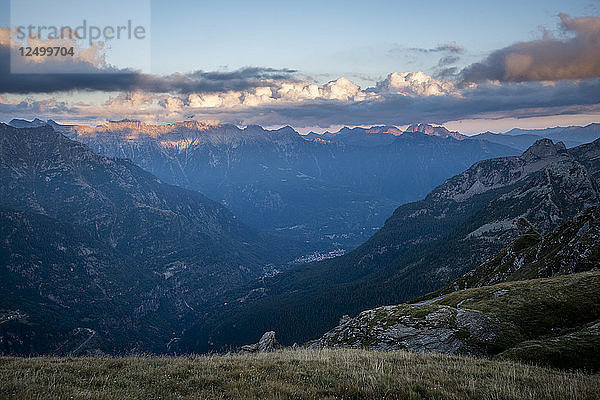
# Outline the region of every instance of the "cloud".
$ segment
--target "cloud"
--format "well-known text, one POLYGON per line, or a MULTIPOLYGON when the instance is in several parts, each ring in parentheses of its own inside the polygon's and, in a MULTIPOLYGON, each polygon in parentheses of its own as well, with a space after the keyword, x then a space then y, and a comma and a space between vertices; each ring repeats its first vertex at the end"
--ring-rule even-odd
POLYGON ((453 66, 460 61, 461 57, 465 52, 464 48, 455 42, 441 44, 433 48, 411 47, 397 46, 388 51, 394 55, 403 55, 409 60, 409 64, 414 64, 419 60, 419 65, 423 65, 424 59, 426 64, 432 65, 437 57, 437 64, 430 69, 433 76, 440 79, 446 80, 451 78, 455 80, 457 67, 453 66))
MULTIPOLYGON (((232 90, 217 93, 207 92, 200 92, 192 93, 176 102, 183 108, 212 109, 249 108, 273 104, 296 104, 307 101, 319 99, 346 102, 361 101, 373 95, 364 91, 357 85, 345 77, 341 77, 335 80, 328 82, 320 86, 306 80, 295 79, 291 80, 273 81, 271 86, 260 86, 245 90, 232 90)), ((163 102, 163 104, 175 104, 173 103, 163 102)))
POLYGON ((460 46, 454 42, 449 43, 441 44, 433 48, 414 48, 416 47, 406 49, 406 50, 415 52, 426 53, 432 53, 445 52, 449 53, 460 54, 464 53, 464 47, 460 46))
MULTIPOLYGON (((565 81, 550 85, 536 82, 510 83, 499 85, 479 85, 459 90, 448 83, 449 87, 439 86, 444 84, 422 73, 392 73, 375 87, 354 93, 357 88, 343 81, 342 87, 348 89, 326 97, 324 87, 335 87, 339 79, 317 88, 320 93, 317 97, 297 99, 302 86, 295 86, 286 93, 296 93, 288 98, 278 96, 277 91, 273 91, 269 100, 250 106, 243 101, 247 94, 242 93, 230 94, 230 99, 236 99, 227 107, 219 100, 209 104, 209 97, 202 98, 203 103, 196 103, 192 100, 177 102, 179 108, 170 112, 176 111, 180 117, 193 113, 197 119, 212 119, 245 125, 249 124, 306 126, 359 125, 387 124, 400 125, 420 121, 437 123, 466 118, 494 118, 540 116, 600 111, 600 80, 565 81)), ((159 109, 154 114, 161 114, 159 109)))
POLYGON ((515 83, 497 86, 480 86, 463 90, 459 96, 449 94, 436 96, 412 96, 390 93, 358 102, 333 102, 320 100, 292 106, 282 104, 256 108, 249 112, 242 110, 234 114, 220 116, 221 119, 237 121, 242 123, 285 124, 296 126, 366 125, 381 124, 401 125, 421 121, 440 123, 452 120, 477 117, 498 118, 554 115, 593 111, 600 111, 600 80, 578 82, 565 81, 554 85, 546 85, 539 83, 515 83))
POLYGON ((193 93, 188 96, 188 105, 193 108, 230 108, 241 104, 241 93, 232 91, 221 93, 213 93, 199 94, 193 93))
POLYGON ((448 94, 452 92, 454 87, 452 83, 439 81, 422 72, 407 73, 398 73, 394 72, 374 87, 364 90, 344 76, 319 86, 306 80, 280 81, 275 82, 269 87, 265 86, 241 91, 230 91, 218 93, 203 92, 191 93, 179 103, 183 107, 206 109, 251 107, 301 104, 312 101, 357 102, 378 97, 386 93, 400 94, 410 96, 424 96, 448 94))
POLYGON ((215 120, 243 125, 249 124, 306 126, 363 125, 385 124, 402 125, 417 121, 437 123, 468 118, 498 118, 540 116, 600 112, 600 78, 576 81, 503 83, 483 84, 459 87, 455 83, 437 80, 422 72, 394 72, 371 88, 362 89, 347 78, 340 78, 320 85, 300 80, 275 82, 272 86, 260 86, 250 89, 219 92, 196 92, 188 94, 156 93, 137 90, 112 95, 103 103, 64 103, 51 98, 43 99, 41 94, 22 102, 0 98, 0 114, 9 119, 18 116, 78 119, 96 121, 104 119, 134 118, 147 121, 166 122, 185 119, 191 115, 200 120, 215 120))
MULTIPOLYGON (((447 121, 472 118, 497 118, 541 116, 600 112, 600 78, 578 81, 562 81, 550 85, 540 82, 529 82, 474 86, 433 95, 418 95, 411 89, 395 87, 382 82, 394 81, 391 74, 375 88, 358 91, 352 98, 346 96, 354 90, 338 92, 337 96, 347 100, 321 97, 324 85, 316 88, 310 84, 284 85, 286 89, 271 90, 270 97, 267 90, 251 90, 247 92, 231 92, 206 94, 195 93, 188 96, 139 92, 124 93, 112 97, 102 104, 96 105, 60 102, 52 98, 9 102, 7 98, 0 98, 0 115, 7 119, 18 116, 56 118, 60 119, 98 121, 108 119, 132 118, 146 121, 167 122, 186 119, 191 114, 198 120, 213 120, 239 124, 284 125, 288 124, 299 128, 307 126, 358 125, 372 125, 381 124, 400 125, 419 122, 443 123, 447 121), (289 97, 279 95, 280 90, 287 93, 289 97), (246 99, 259 99, 256 103, 246 99)), ((340 85, 349 89, 352 85, 340 85)))
POLYGON ((382 81, 377 83, 374 90, 379 93, 384 93, 401 94, 409 96, 435 96, 454 93, 454 84, 451 82, 445 82, 437 80, 419 70, 418 72, 410 72, 400 73, 394 72, 390 74, 382 81))
POLYGON ((199 71, 188 73, 177 73, 164 76, 145 74, 125 69, 119 69, 106 64, 102 44, 96 45, 86 49, 79 48, 76 42, 65 39, 60 41, 48 40, 38 43, 33 39, 30 44, 66 46, 75 46, 75 58, 28 57, 24 62, 24 58, 17 55, 17 47, 11 42, 10 29, 0 27, 0 92, 22 94, 63 92, 77 90, 112 91, 133 91, 140 90, 157 93, 222 92, 232 90, 244 90, 274 84, 278 81, 294 79, 295 70, 263 67, 247 67, 232 71, 219 71, 215 72, 199 71), (18 62, 17 69, 22 72, 30 72, 39 71, 42 62, 42 70, 49 73, 25 73, 15 74, 11 73, 11 53, 18 62), (74 73, 57 73, 63 70, 76 72, 74 73))
POLYGON ((10 100, 6 97, 0 96, 0 115, 14 116, 17 115, 25 115, 33 117, 41 115, 65 115, 71 113, 76 113, 77 109, 67 104, 67 102, 57 100, 56 98, 52 97, 46 99, 36 100, 29 97, 24 99, 14 100, 10 100))
POLYGON ((484 61, 470 65, 461 72, 462 82, 480 82, 488 80, 496 80, 501 82, 554 81, 566 79, 583 79, 600 77, 600 17, 584 17, 572 18, 566 14, 559 14, 563 38, 557 38, 546 32, 542 39, 526 42, 520 42, 493 52, 484 61))
MULTIPOLYGON (((306 78, 299 78, 295 70, 252 67, 231 71, 180 73, 162 76, 120 70, 104 73, 18 75, 9 73, 9 44, 0 36, 0 87, 5 96, 0 96, 0 116, 44 116, 86 120, 132 118, 150 121, 170 121, 189 118, 216 120, 240 124, 311 126, 390 124, 399 125, 420 121, 437 123, 468 118, 495 118, 552 115, 600 111, 599 47, 600 17, 574 18, 561 14, 563 36, 557 38, 547 33, 541 40, 519 43, 492 53, 484 60, 457 73, 456 64, 464 50, 453 42, 426 49, 408 49, 414 52, 427 54, 439 60, 432 76, 420 71, 408 72, 393 72, 369 88, 362 88, 346 76, 321 84, 306 78), (78 103, 72 102, 66 95, 53 92, 77 91, 78 103), (86 93, 101 100, 83 103, 86 93), (37 95, 13 101, 21 93, 37 95)), ((96 72, 109 68, 98 55, 102 48, 76 61, 96 72)))
POLYGON ((141 91, 137 91, 129 93, 121 93, 115 97, 110 97, 104 104, 108 108, 115 107, 133 109, 141 109, 149 106, 153 104, 154 100, 153 96, 148 93, 141 91))
POLYGON ((286 82, 284 81, 276 91, 276 95, 280 98, 289 100, 290 101, 299 101, 307 99, 314 99, 320 96, 320 90, 318 85, 314 83, 304 82, 286 82))
POLYGON ((454 64, 460 60, 460 57, 451 55, 447 56, 445 56, 441 58, 440 59, 438 62, 438 67, 445 67, 449 65, 453 65, 454 64))
POLYGON ((364 94, 360 91, 360 87, 344 77, 342 77, 335 80, 331 81, 319 88, 319 96, 325 99, 346 101, 347 100, 360 100, 364 98, 364 94))

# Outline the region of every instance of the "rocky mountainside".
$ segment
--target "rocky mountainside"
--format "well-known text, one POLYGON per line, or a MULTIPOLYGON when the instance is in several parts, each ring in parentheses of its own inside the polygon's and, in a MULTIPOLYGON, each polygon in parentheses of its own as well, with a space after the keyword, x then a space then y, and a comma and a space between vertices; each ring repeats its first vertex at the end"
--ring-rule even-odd
POLYGON ((525 217, 543 236, 600 202, 598 159, 600 140, 571 149, 542 138, 520 156, 492 159, 479 162, 436 188, 424 200, 400 206, 373 237, 351 253, 334 259, 299 267, 256 283, 244 293, 231 293, 225 310, 217 308, 216 316, 188 334, 187 345, 193 348, 206 348, 208 343, 250 343, 244 336, 255 337, 268 330, 276 330, 282 344, 305 341, 320 335, 334 326, 342 314, 355 314, 363 310, 389 304, 398 304, 438 289, 489 259, 521 235, 519 221, 525 217))
POLYGON ((548 235, 543 236, 525 219, 519 221, 524 232, 513 242, 492 258, 442 289, 439 294, 475 287, 487 286, 503 282, 556 276, 596 269, 600 269, 600 209, 596 206, 590 208, 580 215, 570 220, 548 235))
POLYGON ((308 345, 309 348, 341 347, 362 348, 381 350, 409 350, 419 352, 435 352, 449 354, 462 354, 523 360, 565 368, 582 368, 599 370, 600 363, 600 272, 595 271, 550 278, 506 283, 459 291, 422 303, 380 307, 362 312, 353 318, 346 317, 341 320, 339 325, 308 345))
MULTIPOLYGON (((3 279, 0 288, 0 353, 5 354, 41 354, 51 352, 55 354, 85 354, 91 349, 118 352, 128 347, 133 349, 142 338, 140 329, 144 324, 144 308, 153 303, 151 294, 143 291, 161 284, 150 269, 141 268, 134 260, 117 251, 111 246, 91 236, 85 229, 39 214, 0 207, 0 275, 3 279), (91 337, 95 340, 86 346, 79 346, 91 337)), ((169 327, 165 326, 160 334, 168 334, 169 327)))
MULTIPOLYGON (((32 331, 26 335, 60 338, 77 329, 105 330, 99 348, 105 351, 124 351, 131 349, 165 351, 167 343, 179 335, 189 321, 194 320, 207 302, 224 290, 274 272, 306 250, 246 227, 222 206, 199 193, 169 185, 126 160, 107 158, 45 126, 29 129, 18 129, 2 124, 0 128, 0 199, 2 226, 0 277, 2 277, 0 307, 8 316, 18 312, 29 316, 8 333, 32 331)), ((6 351, 19 352, 27 340, 17 336, 6 351)), ((46 346, 27 351, 51 352, 57 349, 58 341, 48 339, 46 346)), ((10 327, 3 323, 1 333, 10 327)))
POLYGON ((166 125, 151 125, 133 121, 108 122, 98 127, 64 126, 48 121, 51 126, 73 139, 86 144, 99 153, 112 157, 127 158, 166 182, 199 191, 226 206, 245 223, 274 234, 309 243, 312 251, 349 250, 364 242, 379 228, 398 205, 421 198, 451 175, 460 172, 476 161, 487 158, 517 154, 517 150, 483 140, 470 140, 437 126, 417 125, 410 133, 398 135, 395 128, 377 127, 370 129, 342 129, 333 140, 313 139, 300 135, 289 127, 268 131, 258 126, 251 126, 241 129, 232 125, 212 125, 195 122, 183 122, 166 125))
POLYGON ((600 215, 596 205, 561 226, 547 236, 542 236, 525 218, 519 222, 524 233, 495 256, 441 290, 428 295, 414 303, 382 307, 362 312, 353 318, 344 317, 337 326, 317 340, 308 344, 311 348, 334 347, 349 347, 391 350, 407 349, 419 352, 434 352, 504 357, 554 365, 559 367, 600 368, 600 319, 600 305, 598 296, 600 269, 600 215), (528 280, 534 278, 546 278, 560 276, 560 278, 528 280))

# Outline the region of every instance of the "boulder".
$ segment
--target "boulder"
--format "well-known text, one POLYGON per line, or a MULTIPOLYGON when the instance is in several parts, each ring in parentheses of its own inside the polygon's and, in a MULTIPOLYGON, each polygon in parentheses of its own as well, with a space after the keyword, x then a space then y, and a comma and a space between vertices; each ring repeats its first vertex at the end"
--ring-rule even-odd
POLYGON ((275 337, 275 331, 268 331, 263 334, 258 343, 247 345, 242 346, 241 349, 243 352, 256 353, 261 353, 270 352, 275 350, 280 347, 280 346, 275 337))

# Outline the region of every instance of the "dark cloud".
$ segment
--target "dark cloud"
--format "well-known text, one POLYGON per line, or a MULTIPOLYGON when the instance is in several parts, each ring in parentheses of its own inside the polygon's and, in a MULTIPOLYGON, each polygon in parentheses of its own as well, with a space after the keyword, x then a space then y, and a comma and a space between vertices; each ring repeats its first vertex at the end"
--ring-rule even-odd
POLYGON ((0 115, 15 116, 13 115, 26 116, 32 118, 42 115, 61 115, 75 113, 76 109, 69 106, 66 102, 60 101, 56 101, 55 99, 35 100, 29 98, 13 103, 3 103, 0 98, 0 115))
POLYGON ((446 67, 438 68, 434 73, 435 78, 442 80, 450 80, 456 77, 456 76, 458 72, 458 68, 454 66, 450 67, 446 67))
POLYGON ((460 57, 455 55, 448 55, 439 59, 437 66, 434 69, 432 74, 436 79, 443 80, 455 80, 458 70, 458 69, 455 65, 460 59, 460 57))
POLYGON ((76 90, 125 91, 141 90, 149 92, 167 93, 216 92, 232 90, 241 90, 268 85, 265 80, 275 80, 292 79, 296 70, 250 67, 228 72, 213 72, 197 71, 186 74, 179 73, 163 76, 144 74, 127 70, 101 69, 87 63, 79 61, 77 65, 69 65, 69 71, 80 71, 80 73, 35 73, 17 74, 11 73, 10 56, 10 47, 0 46, 0 93, 26 94, 31 93, 47 93, 76 90))
POLYGON ((416 47, 408 48, 399 46, 391 50, 390 53, 395 54, 403 54, 410 59, 409 64, 414 63, 414 57, 420 57, 424 56, 430 59, 433 57, 440 57, 436 66, 432 68, 432 75, 439 79, 447 79, 456 78, 456 68, 452 67, 461 59, 461 55, 465 52, 464 48, 453 42, 442 44, 432 48, 420 48, 416 47))
POLYGON ((464 52, 464 48, 453 42, 447 43, 439 45, 433 48, 408 48, 407 50, 415 52, 426 53, 433 53, 446 52, 456 54, 461 54, 464 52))
POLYGON ((438 63, 438 67, 443 67, 454 64, 458 61, 459 61, 460 58, 456 56, 445 56, 440 59, 438 63))
POLYGON ((479 82, 487 80, 497 80, 503 82, 545 81, 555 81, 565 79, 580 79, 600 77, 600 17, 586 17, 572 18, 565 14, 559 14, 563 38, 558 38, 546 33, 542 39, 526 42, 520 42, 493 52, 484 61, 470 65, 461 72, 461 77, 464 82, 479 82))

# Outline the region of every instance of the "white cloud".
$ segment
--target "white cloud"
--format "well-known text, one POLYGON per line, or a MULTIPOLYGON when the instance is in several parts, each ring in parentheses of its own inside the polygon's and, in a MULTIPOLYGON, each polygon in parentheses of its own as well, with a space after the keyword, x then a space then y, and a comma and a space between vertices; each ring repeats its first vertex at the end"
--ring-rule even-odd
POLYGON ((242 103, 240 92, 232 91, 220 93, 193 93, 188 96, 188 105, 193 108, 228 108, 236 106, 242 103))
POLYGON ((270 87, 259 87, 250 92, 244 92, 243 96, 242 104, 245 106, 257 106, 268 103, 274 100, 273 97, 273 93, 270 87))
POLYGON ((193 93, 188 96, 187 103, 191 108, 214 108, 218 109, 236 107, 254 107, 280 103, 288 105, 294 103, 318 99, 347 102, 360 101, 374 96, 373 94, 364 91, 357 85, 344 76, 320 86, 305 80, 266 82, 272 86, 260 86, 250 90, 238 91, 231 91, 223 93, 193 93))
POLYGON ((319 87, 317 84, 304 82, 282 82, 282 83, 276 92, 279 97, 284 100, 291 101, 298 101, 308 99, 315 99, 320 96, 319 91, 319 87))
POLYGON ((360 100, 364 99, 364 94, 361 92, 360 87, 344 77, 341 77, 336 80, 327 83, 319 88, 320 97, 325 99, 346 101, 349 100, 360 100))
POLYGON ((411 96, 437 96, 451 94, 455 94, 455 86, 453 82, 446 82, 437 80, 426 74, 420 71, 415 72, 406 72, 402 73, 394 72, 390 74, 382 81, 377 83, 375 90, 380 93, 386 93, 401 94, 411 96))

